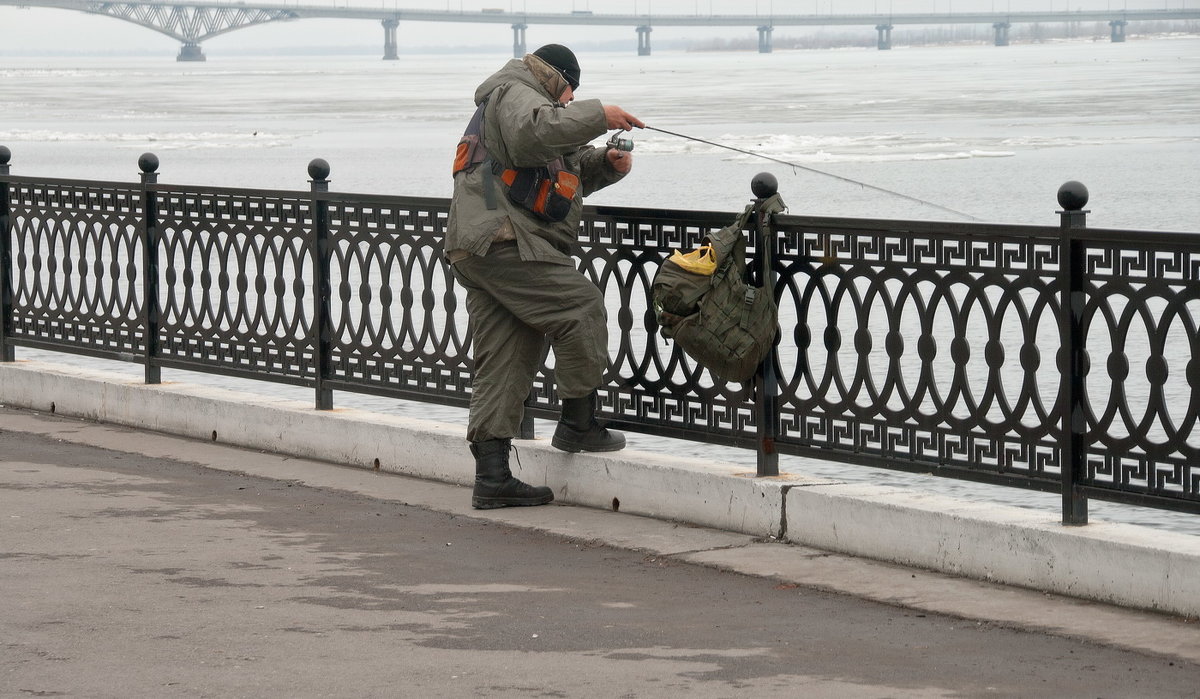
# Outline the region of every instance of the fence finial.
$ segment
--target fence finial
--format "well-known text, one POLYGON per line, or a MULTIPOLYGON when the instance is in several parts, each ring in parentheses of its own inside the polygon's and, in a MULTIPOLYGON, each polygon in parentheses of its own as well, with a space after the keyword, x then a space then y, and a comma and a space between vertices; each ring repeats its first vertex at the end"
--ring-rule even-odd
POLYGON ((142 173, 148 174, 156 172, 160 164, 158 157, 154 153, 146 152, 141 155, 138 160, 138 165, 142 173))
POLYGON ((1089 192, 1085 185, 1077 181, 1068 181, 1061 186, 1057 193, 1057 199, 1059 204, 1067 211, 1080 211, 1087 205, 1089 198, 1089 192))
POLYGON ((327 178, 331 171, 329 163, 325 160, 321 158, 316 158, 311 160, 308 166, 307 171, 310 177, 310 188, 312 192, 329 192, 329 182, 327 178))
POLYGON ((327 178, 331 171, 329 163, 325 160, 321 158, 316 158, 309 163, 307 171, 311 178, 316 181, 321 181, 327 178))
POLYGON ((763 172, 756 175, 751 182, 751 189, 755 196, 761 199, 769 198, 778 192, 778 182, 776 177, 772 174, 768 172, 763 172))

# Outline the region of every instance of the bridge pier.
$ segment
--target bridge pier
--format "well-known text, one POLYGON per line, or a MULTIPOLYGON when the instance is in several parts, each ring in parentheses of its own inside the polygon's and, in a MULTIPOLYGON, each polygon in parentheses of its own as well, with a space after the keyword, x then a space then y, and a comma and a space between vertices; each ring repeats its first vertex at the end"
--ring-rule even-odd
POLYGON ((206 61, 206 57, 203 53, 201 47, 198 43, 189 42, 182 44, 180 52, 177 57, 177 61, 201 62, 206 61))
POLYGON ((995 35, 994 45, 998 47, 1009 45, 1009 31, 1011 27, 1011 24, 1007 22, 998 22, 993 24, 995 35))
POLYGON ((1127 21, 1122 19, 1110 21, 1109 24, 1111 31, 1111 42, 1116 43, 1123 43, 1126 39, 1126 29, 1127 21))
POLYGON ((772 52, 772 42, 771 38, 773 30, 773 26, 758 26, 758 32, 759 40, 758 49, 759 53, 768 54, 772 52))
POLYGON ((521 58, 527 53, 526 36, 527 25, 522 23, 512 24, 513 36, 513 58, 521 58))
POLYGON ((399 24, 399 20, 395 19, 383 19, 382 24, 385 36, 384 39, 384 51, 383 60, 398 60, 397 28, 399 24))
POLYGON ((889 24, 881 24, 876 26, 878 34, 877 46, 879 50, 890 50, 892 47, 892 35, 893 25, 889 24))
POLYGON ((637 26, 638 40, 638 56, 647 56, 651 55, 650 33, 652 32, 652 27, 648 25, 637 26))

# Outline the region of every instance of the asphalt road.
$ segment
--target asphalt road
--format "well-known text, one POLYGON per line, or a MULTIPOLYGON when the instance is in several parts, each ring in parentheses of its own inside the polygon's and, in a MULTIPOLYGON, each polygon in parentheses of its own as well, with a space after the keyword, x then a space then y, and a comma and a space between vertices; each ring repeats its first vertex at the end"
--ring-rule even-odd
MULTIPOLYGON (((1195 697, 1200 691, 1200 666, 1191 660, 1021 628, 1003 622, 943 615, 684 562, 681 558, 609 546, 603 533, 569 537, 520 527, 522 517, 571 519, 588 513, 561 506, 503 512, 507 522, 433 509, 422 494, 435 487, 466 503, 466 489, 329 466, 327 471, 351 473, 383 496, 229 471, 228 459, 247 465, 280 457, 225 448, 222 467, 212 468, 212 445, 153 435, 172 456, 136 454, 142 433, 0 410, 0 696, 110 697, 961 697, 1195 697), (116 450, 70 441, 72 432, 110 434, 116 450), (36 422, 60 438, 24 430, 36 422), (16 430, 4 418, 19 418, 26 427, 16 430)), ((606 512, 614 531, 629 532, 639 519, 606 512)), ((1181 633, 1196 634, 1196 624, 1159 619, 1181 633)))

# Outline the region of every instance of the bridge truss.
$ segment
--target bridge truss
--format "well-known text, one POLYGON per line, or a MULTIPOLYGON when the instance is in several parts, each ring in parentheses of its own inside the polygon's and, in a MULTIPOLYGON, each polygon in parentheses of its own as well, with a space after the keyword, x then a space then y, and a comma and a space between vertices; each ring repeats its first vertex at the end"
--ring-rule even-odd
POLYGON ((182 45, 179 60, 205 60, 198 44, 205 40, 234 30, 275 21, 297 19, 296 13, 288 9, 238 6, 230 5, 183 5, 149 4, 138 2, 86 2, 83 10, 90 13, 106 15, 125 20, 170 36, 180 41, 182 45))

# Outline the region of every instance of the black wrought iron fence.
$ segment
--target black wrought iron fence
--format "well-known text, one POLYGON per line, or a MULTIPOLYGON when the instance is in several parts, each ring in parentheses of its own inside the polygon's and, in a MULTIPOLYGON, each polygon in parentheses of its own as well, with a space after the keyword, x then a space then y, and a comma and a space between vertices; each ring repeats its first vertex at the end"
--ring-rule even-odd
MULTIPOLYGON (((781 216, 757 216, 749 248, 760 282, 772 285, 780 308, 780 341, 752 383, 727 383, 714 378, 658 335, 649 295, 654 272, 672 250, 697 246, 705 234, 732 222, 734 213, 589 206, 580 228, 581 266, 608 299, 611 347, 601 411, 626 430, 757 449, 760 475, 776 474, 779 452, 1063 493, 1064 522, 1086 523, 1088 497, 1200 513, 1200 329, 1200 235, 1086 229, 1086 190, 1071 182, 1059 191, 1059 227, 781 216)), ((329 193, 325 161, 311 162, 308 193, 157 184, 157 157, 143 155, 139 185, 10 176, 8 150, 0 146, 0 358, 11 362, 19 345, 142 363, 148 382, 157 382, 162 368, 191 370, 312 387, 318 408, 331 408, 334 390, 461 406, 470 402, 470 329, 459 289, 441 258, 448 200, 329 193)), ((527 405, 527 417, 557 417, 552 355, 548 355, 527 405)), ((755 182, 759 202, 771 193, 768 176, 755 182)))

